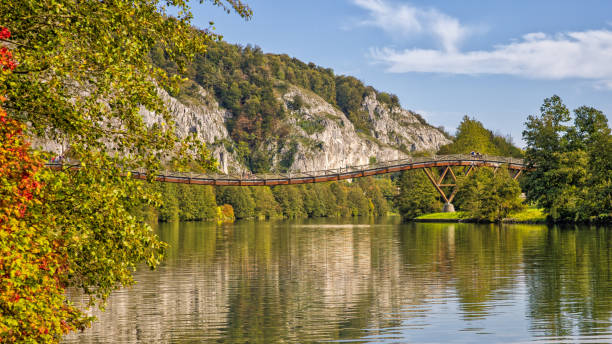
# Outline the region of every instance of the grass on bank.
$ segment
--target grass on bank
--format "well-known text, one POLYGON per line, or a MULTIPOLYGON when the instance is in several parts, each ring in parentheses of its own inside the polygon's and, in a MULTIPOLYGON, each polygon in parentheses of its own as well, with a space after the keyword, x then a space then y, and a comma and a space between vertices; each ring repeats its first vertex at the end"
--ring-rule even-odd
POLYGON ((514 213, 508 216, 508 220, 519 222, 546 222, 547 215, 544 213, 542 209, 538 208, 531 208, 531 207, 517 213, 514 213))
POLYGON ((418 220, 422 219, 431 220, 455 220, 464 219, 466 216, 465 212, 461 212, 459 211, 457 212, 451 212, 453 213, 446 212, 432 213, 423 215, 416 218, 418 220))
MULTIPOLYGON (((510 215, 503 221, 513 222, 517 222, 540 223, 546 222, 546 215, 542 209, 536 208, 527 208, 522 211, 510 215)), ((464 212, 459 211, 452 213, 443 213, 445 212, 427 214, 417 217, 416 220, 468 220, 469 218, 468 214, 464 212)))

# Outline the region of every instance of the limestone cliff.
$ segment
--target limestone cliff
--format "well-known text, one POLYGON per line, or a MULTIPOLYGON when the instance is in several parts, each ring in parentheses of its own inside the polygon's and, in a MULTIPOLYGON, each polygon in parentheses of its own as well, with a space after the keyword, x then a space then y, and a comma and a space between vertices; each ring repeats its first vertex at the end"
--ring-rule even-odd
MULTIPOLYGON (((450 142, 439 130, 426 124, 413 113, 398 107, 392 108, 377 101, 374 94, 366 95, 362 104, 364 110, 368 112, 374 130, 368 133, 358 132, 344 113, 312 92, 290 85, 286 90, 278 95, 288 114, 285 122, 290 132, 286 139, 269 139, 261 143, 263 150, 268 152, 272 158, 271 171, 306 171, 337 168, 346 166, 366 164, 373 161, 388 161, 407 157, 411 151, 436 151, 440 146, 450 142)), ((228 119, 232 117, 232 113, 220 107, 216 100, 200 88, 198 95, 187 100, 179 100, 162 91, 162 95, 176 121, 178 134, 182 137, 192 132, 205 141, 219 162, 219 169, 224 172, 239 172, 247 170, 235 153, 235 143, 231 138, 226 127, 228 119)), ((141 111, 147 123, 156 122, 156 116, 146 111, 141 111)))
MULTIPOLYGON (((266 152, 271 158, 270 170, 274 172, 323 170, 405 158, 413 151, 436 151, 440 146, 451 142, 439 130, 427 124, 414 113, 398 107, 393 108, 378 101, 374 93, 364 96, 362 107, 369 115, 369 119, 372 129, 368 132, 358 131, 343 112, 314 93, 289 84, 283 92, 278 92, 277 97, 286 110, 285 129, 289 133, 282 138, 270 138, 260 143, 260 149, 266 152)), ((231 112, 221 107, 215 98, 200 87, 196 87, 198 91, 190 96, 177 99, 161 89, 160 94, 174 119, 178 136, 184 137, 192 133, 205 142, 219 163, 219 170, 224 173, 241 173, 249 169, 237 154, 237 144, 232 140, 227 127, 228 121, 233 116, 231 112)), ((65 145, 49 140, 35 140, 35 145, 49 151, 60 153, 69 148, 65 145)), ((160 121, 159 116, 144 109, 140 111, 146 125, 151 125, 160 121)))

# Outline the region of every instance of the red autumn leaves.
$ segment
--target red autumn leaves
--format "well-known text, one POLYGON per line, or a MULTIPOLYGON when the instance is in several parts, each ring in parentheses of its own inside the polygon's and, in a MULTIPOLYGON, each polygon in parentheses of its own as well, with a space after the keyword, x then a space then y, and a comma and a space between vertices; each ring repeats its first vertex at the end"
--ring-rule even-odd
MULTIPOLYGON (((5 45, 0 48, 0 64, 1 70, 13 70, 16 68, 16 64, 14 60, 11 52, 5 45)), ((7 42, 11 35, 10 31, 6 28, 2 27, 0 30, 0 40, 7 42)))

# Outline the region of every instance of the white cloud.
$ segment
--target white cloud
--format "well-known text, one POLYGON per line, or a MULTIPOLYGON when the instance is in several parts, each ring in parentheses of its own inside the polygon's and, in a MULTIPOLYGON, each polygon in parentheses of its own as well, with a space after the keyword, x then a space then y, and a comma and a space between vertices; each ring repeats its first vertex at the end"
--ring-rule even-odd
POLYGON ((494 46, 491 50, 482 50, 463 52, 457 51, 422 49, 409 49, 401 51, 389 48, 371 49, 371 55, 378 61, 388 65, 388 71, 396 73, 419 72, 462 74, 501 74, 540 79, 556 79, 577 78, 593 80, 607 86, 612 85, 612 30, 593 30, 581 32, 573 32, 551 36, 543 33, 531 33, 510 44, 494 46))
POLYGON ((382 29, 393 36, 408 37, 414 37, 422 35, 430 35, 435 37, 445 51, 456 52, 461 41, 471 32, 469 28, 460 24, 458 20, 434 9, 422 9, 405 4, 392 4, 383 0, 353 0, 354 3, 369 12, 369 18, 361 21, 361 25, 378 27, 382 29))

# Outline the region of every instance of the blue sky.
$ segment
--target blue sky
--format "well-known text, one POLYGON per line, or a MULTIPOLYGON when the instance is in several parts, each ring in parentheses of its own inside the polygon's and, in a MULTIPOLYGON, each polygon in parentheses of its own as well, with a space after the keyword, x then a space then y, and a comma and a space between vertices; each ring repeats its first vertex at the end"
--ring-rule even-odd
POLYGON ((511 135, 517 144, 522 145, 521 134, 526 116, 537 113, 544 98, 558 93, 571 110, 583 104, 600 109, 610 117, 612 110, 612 1, 581 0, 577 1, 428 0, 401 1, 397 0, 246 0, 254 12, 253 19, 247 21, 209 5, 193 4, 195 26, 203 28, 214 20, 216 30, 227 42, 258 45, 266 52, 285 54, 332 69, 338 74, 352 75, 382 91, 398 94, 403 107, 419 112, 434 126, 443 126, 452 133, 464 115, 477 118, 492 130, 511 135))

